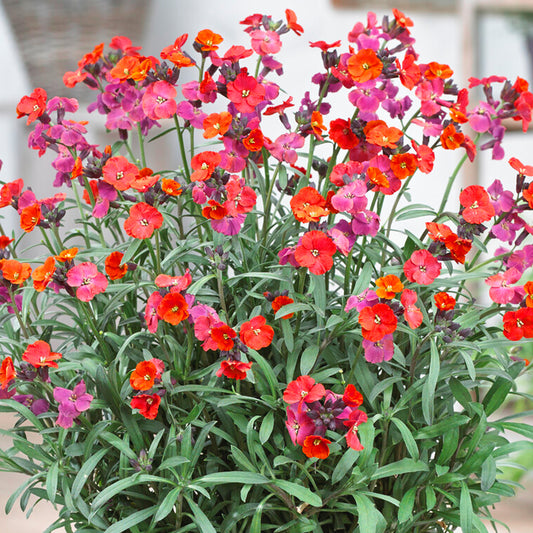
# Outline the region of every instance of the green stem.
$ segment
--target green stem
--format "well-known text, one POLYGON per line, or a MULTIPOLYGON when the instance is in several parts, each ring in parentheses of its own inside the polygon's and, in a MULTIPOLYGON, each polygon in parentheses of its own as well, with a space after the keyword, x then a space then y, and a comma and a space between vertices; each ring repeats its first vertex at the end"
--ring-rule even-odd
POLYGON ((191 174, 187 160, 182 130, 179 124, 178 118, 176 114, 173 117, 176 128, 178 139, 182 164, 185 174, 187 181, 190 181, 191 174))
POLYGON ((144 136, 143 136, 140 123, 138 123, 137 126, 138 135, 140 152, 141 154, 141 163, 143 168, 147 167, 146 162, 145 150, 144 141, 144 136))

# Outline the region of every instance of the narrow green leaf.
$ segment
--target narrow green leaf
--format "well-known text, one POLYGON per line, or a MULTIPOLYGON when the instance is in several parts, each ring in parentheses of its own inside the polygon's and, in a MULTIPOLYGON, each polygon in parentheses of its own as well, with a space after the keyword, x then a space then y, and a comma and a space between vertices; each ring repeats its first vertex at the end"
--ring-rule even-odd
POLYGON ((338 462, 332 474, 331 480, 333 485, 337 484, 352 468, 355 462, 359 456, 359 452, 349 447, 338 462))
POLYGON ((157 510, 159 506, 155 505, 148 508, 135 512, 123 519, 113 524, 108 528, 106 529, 105 533, 121 533, 125 531, 130 531, 134 527, 144 520, 150 518, 157 510))
POLYGON ((198 505, 189 497, 185 496, 186 499, 192 511, 194 516, 194 520, 199 529, 201 533, 217 533, 215 529, 212 524, 208 518, 198 505))
POLYGON ((512 381, 501 377, 498 377, 489 390, 484 398, 482 403, 485 408, 486 415, 488 416, 497 410, 505 400, 514 383, 512 381))
POLYGON ((426 500, 426 510, 428 511, 432 509, 436 504, 436 495, 434 489, 430 486, 426 486, 425 492, 426 500))
POLYGON ((460 505, 460 524, 462 531, 467 532, 472 532, 473 514, 473 510, 472 503, 469 490, 467 485, 465 482, 461 482, 460 505))
POLYGON ((497 471, 496 463, 494 458, 491 454, 482 464, 481 475, 481 491, 488 491, 493 485, 496 479, 497 471))
POLYGON ((108 447, 101 449, 84 462, 82 466, 78 472, 72 484, 71 493, 73 499, 76 499, 80 494, 82 489, 90 475, 100 460, 105 456, 109 449, 108 447))
POLYGON ((427 424, 429 425, 433 424, 434 412, 434 394, 440 371, 440 359, 437 347, 433 338, 432 340, 431 338, 430 363, 429 371, 422 389, 422 409, 424 418, 427 424))
POLYGON ((312 492, 311 490, 296 483, 284 480, 275 480, 274 482, 278 487, 282 489, 289 494, 297 498, 301 501, 307 503, 312 506, 317 507, 322 506, 322 500, 320 496, 312 492))
POLYGON ((154 524, 164 519, 172 510, 174 506, 182 487, 175 487, 166 495, 162 502, 158 504, 157 512, 155 514, 153 520, 154 524))
POLYGON ((200 478, 194 479, 195 483, 205 483, 209 484, 226 483, 249 484, 264 484, 269 482, 268 478, 258 473, 237 471, 226 472, 218 472, 206 475, 200 478))
POLYGON ((419 451, 415 440, 411 432, 405 423, 401 420, 397 418, 391 418, 391 422, 397 427, 400 432, 402 436, 403 441, 409 453, 413 459, 417 460, 419 457, 419 451))
POLYGON ((283 342, 284 342, 288 352, 292 352, 294 348, 294 340, 292 328, 290 320, 286 319, 281 321, 281 326, 283 334, 283 342))
POLYGON ((409 458, 405 458, 398 461, 385 465, 377 469, 375 473, 371 477, 372 480, 379 479, 392 476, 396 476, 402 474, 412 472, 428 471, 428 465, 422 461, 416 461, 409 458))
POLYGON ((58 481, 59 469, 59 462, 54 462, 49 468, 46 477, 46 488, 48 499, 51 503, 55 503, 57 492, 58 481))
POLYGON ((376 517, 377 511, 374 504, 371 499, 364 495, 356 493, 355 492, 354 497, 356 503, 358 516, 359 528, 360 533, 376 533, 377 522, 376 517))
POLYGON ((473 401, 470 394, 465 386, 455 377, 451 377, 449 381, 449 385, 453 395, 457 401, 461 404, 463 408, 468 409, 469 407, 469 403, 473 401))

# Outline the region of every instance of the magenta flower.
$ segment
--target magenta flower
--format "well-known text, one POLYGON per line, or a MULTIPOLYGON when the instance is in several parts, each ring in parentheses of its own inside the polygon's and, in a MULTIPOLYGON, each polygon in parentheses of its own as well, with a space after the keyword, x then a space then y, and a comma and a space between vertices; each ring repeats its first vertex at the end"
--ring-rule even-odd
POLYGON ((159 320, 159 316, 157 312, 157 309, 163 298, 161 294, 157 291, 151 294, 148 299, 145 309, 144 317, 147 328, 151 333, 155 333, 157 330, 159 320))
POLYGON ((160 80, 148 86, 142 98, 142 106, 143 110, 148 117, 155 120, 170 118, 175 114, 177 106, 175 99, 177 94, 175 87, 166 81, 160 80))
POLYGON ((429 285, 440 275, 441 265, 437 259, 427 250, 421 249, 422 250, 417 250, 411 255, 410 259, 405 262, 403 270, 408 280, 423 285, 429 285))
POLYGON ((493 122, 492 117, 495 113, 494 108, 485 102, 480 102, 471 113, 468 114, 468 120, 471 127, 474 131, 482 133, 488 131, 491 127, 493 122))
POLYGON ((293 444, 297 444, 302 445, 305 438, 310 435, 315 434, 315 423, 306 413, 307 409, 301 401, 299 404, 292 404, 287 407, 287 416, 286 425, 293 444))
POLYGON ((367 188, 366 183, 362 180, 357 179, 341 188, 336 194, 332 196, 331 201, 332 206, 339 212, 347 212, 354 215, 359 212, 365 209, 367 205, 367 197, 366 199, 367 188))
POLYGON ((345 308, 346 313, 347 312, 354 308, 359 312, 366 307, 371 307, 376 304, 379 303, 379 299, 375 291, 371 289, 366 289, 358 295, 353 295, 348 298, 345 308))
POLYGON ((372 211, 364 210, 355 214, 352 219, 351 224, 352 230, 355 235, 363 235, 376 236, 379 229, 380 224, 380 220, 378 215, 372 211))
POLYGON ((41 398, 36 400, 33 395, 15 395, 11 398, 14 400, 29 408, 34 415, 39 415, 48 411, 49 407, 49 402, 45 399, 41 398))
POLYGON ((514 206, 513 192, 504 190, 502 184, 500 180, 496 179, 487 189, 490 197, 490 201, 494 208, 496 217, 503 212, 510 212, 514 206))
POLYGON ((371 363, 380 363, 392 359, 394 353, 393 334, 386 334, 383 338, 377 341, 370 341, 366 339, 363 339, 362 344, 364 351, 364 355, 366 360, 371 363))
POLYGON ((207 115, 201 109, 194 106, 188 101, 182 101, 177 105, 176 114, 185 120, 189 121, 192 126, 199 129, 203 129, 203 122, 207 115))
POLYGON ((301 266, 298 262, 295 257, 295 251, 296 247, 287 247, 278 252, 279 262, 280 265, 284 265, 288 263, 294 267, 298 268, 301 266))
POLYGON ((59 413, 56 424, 64 428, 68 428, 72 427, 74 419, 78 417, 83 412, 89 409, 93 396, 87 393, 85 384, 82 379, 72 390, 56 387, 53 392, 54 399, 59 403, 59 413))
POLYGON ((327 235, 333 240, 337 248, 343 255, 348 256, 356 240, 356 235, 353 233, 351 225, 347 220, 340 220, 335 226, 327 231, 327 235))
POLYGON ((298 158, 298 156, 295 149, 300 148, 304 145, 305 141, 304 137, 296 133, 281 134, 273 143, 265 142, 265 146, 276 159, 280 161, 285 161, 291 164, 295 164, 298 158))
POLYGON ((506 242, 512 245, 516 237, 516 232, 525 226, 524 222, 518 215, 514 214, 504 217, 499 223, 494 225, 491 230, 492 235, 504 242, 506 242))
POLYGON ((211 220, 210 222, 213 229, 217 232, 229 236, 238 234, 244 222, 246 215, 244 214, 234 213, 236 214, 228 214, 221 219, 217 220, 211 220))
POLYGON ((92 300, 96 294, 102 293, 106 290, 108 283, 106 276, 98 271, 96 265, 89 262, 85 262, 75 266, 67 272, 67 284, 73 287, 77 287, 76 294, 77 298, 85 302, 92 300))
POLYGON ((237 173, 242 171, 246 166, 246 158, 248 155, 248 151, 241 143, 234 139, 227 137, 223 137, 223 143, 225 148, 223 151, 219 152, 221 157, 220 167, 231 173, 237 173))

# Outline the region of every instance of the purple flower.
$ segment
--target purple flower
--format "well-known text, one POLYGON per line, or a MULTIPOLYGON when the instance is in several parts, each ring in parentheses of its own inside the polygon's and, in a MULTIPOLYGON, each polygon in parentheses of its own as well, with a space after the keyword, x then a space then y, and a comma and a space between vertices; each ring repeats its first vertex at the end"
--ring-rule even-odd
POLYGON ((375 291, 371 289, 367 289, 358 295, 353 295, 348 298, 345 308, 345 312, 349 312, 351 309, 355 308, 359 312, 366 307, 371 307, 376 304, 379 303, 379 299, 375 291))
POLYGON ((49 408, 49 402, 44 399, 35 399, 33 395, 16 395, 12 397, 16 401, 27 407, 29 407, 33 414, 38 415, 47 412, 49 408))
POLYGON ((392 334, 386 334, 381 340, 373 342, 366 339, 363 339, 362 345, 364 350, 365 359, 369 362, 374 363, 380 363, 392 359, 394 352, 394 347, 392 334))
POLYGON ((491 232, 493 236, 504 242, 507 242, 512 245, 516 237, 516 232, 520 229, 525 225, 523 221, 518 216, 513 214, 514 215, 509 215, 504 218, 497 224, 492 227, 491 232))
POLYGON ((59 414, 56 423, 63 428, 68 428, 72 427, 73 421, 83 412, 89 409, 93 396, 87 393, 85 384, 82 379, 72 390, 56 387, 53 392, 54 399, 59 403, 59 414))
POLYGON ((380 221, 379 216, 375 212, 367 210, 363 210, 355 214, 352 219, 352 230, 355 235, 369 235, 373 237, 376 236, 379 229, 380 221))
POLYGON ((188 101, 181 101, 177 106, 176 114, 185 120, 189 121, 191 125, 195 128, 202 129, 204 120, 208 115, 199 108, 194 106, 188 101))
POLYGON ((225 235, 236 235, 240 230, 247 215, 243 214, 236 214, 232 216, 228 214, 220 220, 211 220, 211 225, 214 230, 225 235))
POLYGON ((491 203, 494 208, 496 216, 500 215, 503 212, 510 212, 514 206, 513 192, 507 191, 503 189, 503 186, 500 180, 497 179, 486 189, 489 194, 491 203))

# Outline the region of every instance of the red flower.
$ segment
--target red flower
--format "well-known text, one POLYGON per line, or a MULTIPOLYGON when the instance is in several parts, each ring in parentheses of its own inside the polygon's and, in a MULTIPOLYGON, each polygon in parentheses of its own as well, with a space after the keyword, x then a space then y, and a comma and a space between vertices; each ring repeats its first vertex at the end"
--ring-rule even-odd
POLYGON ((329 136, 341 149, 349 149, 353 148, 359 144, 359 139, 355 133, 351 129, 349 120, 339 119, 335 119, 330 123, 329 136))
POLYGON ((237 110, 242 113, 251 113, 255 111, 256 106, 264 100, 266 91, 265 87, 257 81, 254 77, 249 75, 242 70, 233 81, 227 84, 227 96, 230 101, 234 103, 237 110))
POLYGON ((330 452, 328 445, 332 442, 318 435, 310 435, 305 438, 302 446, 302 450, 305 455, 310 458, 315 458, 324 459, 328 457, 330 452))
POLYGON ((123 191, 129 189, 139 172, 139 168, 123 156, 115 156, 107 160, 102 169, 102 178, 105 182, 114 186, 116 190, 123 191))
POLYGON ((308 375, 304 375, 289 383, 283 395, 283 400, 289 404, 295 404, 300 402, 311 403, 320 400, 326 393, 324 386, 321 384, 316 384, 314 379, 308 375))
POLYGON ((409 289, 405 289, 401 296, 401 303, 404 308, 404 317, 411 329, 415 329, 419 327, 423 320, 423 315, 420 309, 414 305, 417 300, 417 295, 415 291, 409 289))
POLYGON ((346 441, 348 446, 353 449, 359 451, 363 450, 364 448, 361 444, 357 435, 359 424, 367 422, 368 417, 366 413, 362 411, 358 410, 354 410, 350 412, 349 419, 346 421, 344 421, 344 425, 349 426, 349 432, 345 435, 346 441))
POLYGON ((138 409, 141 415, 148 419, 153 420, 157 417, 158 411, 159 406, 161 402, 161 397, 156 393, 150 395, 144 394, 138 395, 132 398, 130 405, 133 409, 138 409))
POLYGON ((435 259, 428 250, 423 249, 417 250, 411 255, 410 259, 405 262, 403 269, 408 280, 423 285, 429 285, 440 275, 441 265, 437 259, 435 259))
POLYGON ((304 31, 304 30, 301 25, 297 23, 297 19, 296 15, 294 11, 290 9, 286 9, 285 12, 287 20, 287 27, 295 32, 297 35, 301 35, 304 31))
POLYGON ((231 379, 240 380, 246 378, 247 371, 251 368, 252 364, 251 362, 246 363, 241 361, 233 360, 222 360, 220 366, 220 367, 216 374, 219 378, 223 375, 231 379))
POLYGON ((362 334, 364 338, 372 342, 379 341, 386 335, 394 332, 397 327, 397 319, 392 309, 387 304, 379 303, 373 306, 369 306, 362 309, 358 317, 358 321, 362 328, 362 334))
POLYGON ((43 367, 50 367, 57 368, 58 364, 55 362, 62 357, 62 353, 52 352, 49 344, 45 341, 39 340, 34 343, 29 345, 21 358, 36 368, 43 367))
POLYGON ((184 297, 179 292, 171 292, 163 297, 157 308, 157 312, 161 319, 173 325, 177 325, 189 316, 188 305, 184 297))
POLYGON ((268 347, 272 342, 274 335, 274 331, 272 327, 266 324, 266 320, 263 316, 259 315, 242 324, 239 334, 241 341, 248 347, 255 350, 259 350, 262 348, 268 347))
POLYGON ((318 222, 321 217, 328 215, 328 211, 325 209, 326 201, 322 195, 313 187, 308 186, 302 188, 296 195, 291 198, 290 205, 295 218, 300 222, 318 222))
POLYGON ((28 125, 34 121, 44 113, 46 108, 47 92, 41 88, 37 88, 30 94, 32 95, 22 97, 16 108, 17 118, 21 118, 24 116, 28 116, 27 123, 28 125))
POLYGON ((224 351, 228 351, 232 349, 234 345, 233 339, 237 336, 236 332, 232 328, 227 325, 222 323, 221 325, 216 326, 211 329, 210 333, 211 337, 217 345, 217 349, 224 351))
POLYGON ((296 247, 294 254, 296 260, 301 266, 309 268, 310 272, 316 275, 320 275, 330 270, 333 265, 333 256, 336 250, 335 244, 323 231, 314 230, 308 232, 303 235, 299 243, 296 247))
POLYGON ((128 269, 128 264, 121 265, 121 262, 124 255, 123 253, 118 251, 114 251, 106 258, 105 263, 105 271, 108 276, 111 280, 115 280, 120 279, 124 277, 128 269))
POLYGON ((533 175, 533 166, 528 165, 524 165, 521 161, 516 158, 513 157, 509 159, 509 163, 513 169, 515 169, 520 175, 532 177, 533 175))
POLYGON ((356 388, 353 384, 348 384, 345 389, 343 396, 343 401, 347 406, 354 407, 359 407, 363 402, 363 396, 356 388))
MULTIPOLYGON (((272 308, 275 313, 284 306, 289 304, 294 303, 294 300, 287 296, 282 295, 275 297, 271 304, 272 308)), ((293 315, 294 317, 294 313, 290 313, 281 317, 283 319, 290 319, 293 315)))
POLYGON ((456 304, 456 300, 446 292, 440 292, 434 295, 434 300, 437 308, 442 311, 446 311, 454 309, 456 304))
POLYGON ((246 149, 252 152, 256 152, 261 150, 264 144, 264 137, 260 129, 256 128, 251 131, 246 138, 242 139, 242 142, 246 149))
POLYGON ((155 230, 161 227, 163 223, 163 217, 159 211, 154 207, 144 202, 140 202, 131 207, 129 213, 129 218, 124 221, 124 229, 129 236, 140 239, 150 238, 155 230))
POLYGON ((415 63, 416 59, 414 55, 407 53, 403 61, 400 66, 399 59, 396 59, 396 65, 399 71, 400 80, 403 85, 410 90, 413 89, 418 82, 421 75, 420 70, 417 64, 415 63))
POLYGON ((210 220, 220 220, 224 218, 227 214, 227 209, 222 205, 216 201, 212 199, 208 201, 208 205, 202 209, 202 215, 206 218, 210 220))
POLYGON ((505 337, 513 341, 522 339, 522 337, 529 338, 533 338, 533 308, 525 307, 520 309, 517 311, 509 311, 504 314, 503 321, 504 330, 503 332, 505 337))
POLYGON ((154 385, 155 379, 158 374, 157 368, 153 361, 142 361, 137 364, 135 369, 130 376, 130 384, 133 389, 143 391, 151 389, 154 385))
POLYGON ((466 222, 473 224, 481 224, 489 220, 495 215, 495 211, 490 199, 488 192, 482 186, 476 185, 471 185, 462 190, 460 194, 460 203, 464 208, 462 215, 466 222))
POLYGON ((16 377, 16 373, 14 367, 12 359, 10 356, 4 358, 0 367, 0 388, 3 389, 7 388, 8 384, 16 377))
POLYGON ((211 151, 205 151, 195 155, 191 160, 191 166, 194 171, 190 177, 191 181, 204 181, 208 179, 216 168, 221 162, 221 157, 219 153, 211 151))
POLYGON ((395 8, 393 8, 392 11, 396 21, 398 25, 404 28, 410 27, 413 26, 413 21, 402 12, 395 8))
POLYGON ((326 52, 331 48, 337 47, 341 45, 341 40, 338 40, 334 42, 330 44, 329 44, 324 41, 320 41, 312 42, 309 43, 310 47, 315 48, 320 48, 321 52, 326 52))

